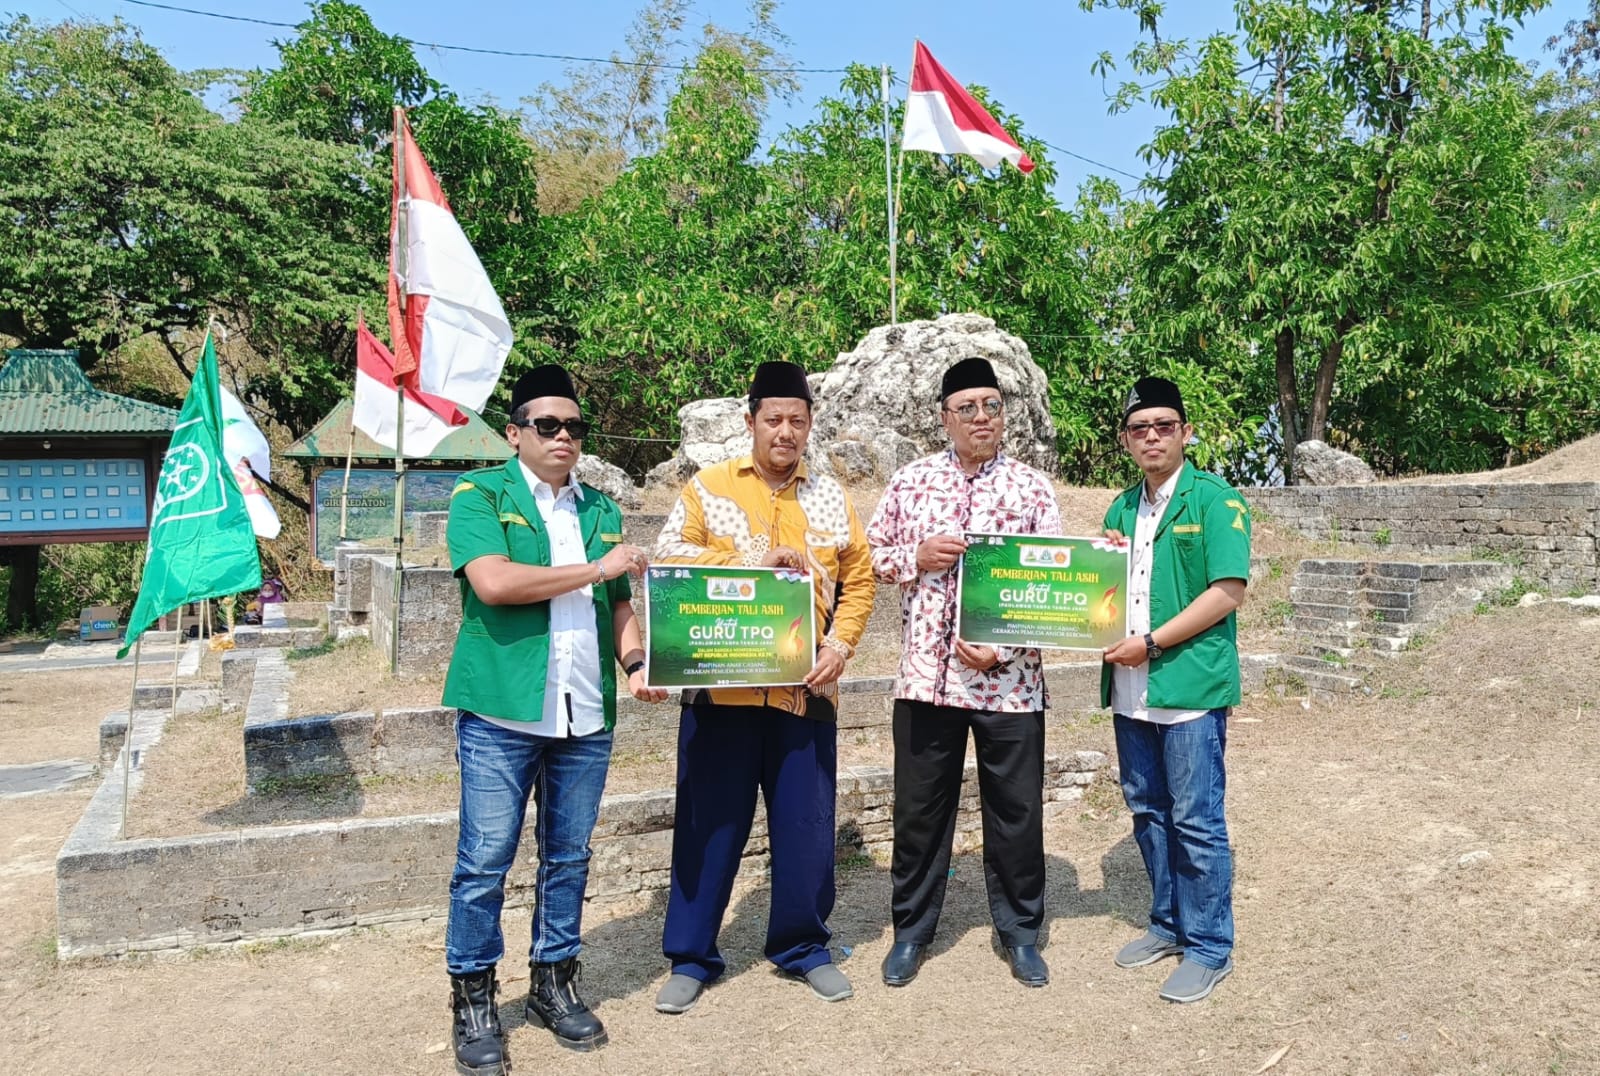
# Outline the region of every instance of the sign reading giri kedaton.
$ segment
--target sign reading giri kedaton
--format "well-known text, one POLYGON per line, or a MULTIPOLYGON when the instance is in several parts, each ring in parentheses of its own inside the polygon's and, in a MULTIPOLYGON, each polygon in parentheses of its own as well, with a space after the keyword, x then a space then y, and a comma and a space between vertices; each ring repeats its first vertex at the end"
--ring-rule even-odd
POLYGON ((646 682, 653 687, 668 689, 799 685, 814 666, 816 647, 814 604, 811 573, 774 568, 658 565, 645 572, 646 682))
POLYGON ((970 643, 1054 649, 1102 650, 1125 637, 1129 561, 1127 545, 1106 539, 968 533, 959 576, 957 637, 970 643))

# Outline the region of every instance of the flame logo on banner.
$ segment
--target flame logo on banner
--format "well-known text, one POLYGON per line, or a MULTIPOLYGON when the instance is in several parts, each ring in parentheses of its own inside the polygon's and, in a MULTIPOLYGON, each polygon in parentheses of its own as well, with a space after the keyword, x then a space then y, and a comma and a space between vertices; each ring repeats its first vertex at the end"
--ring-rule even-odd
POLYGON ((1091 612, 1091 625, 1095 627, 1103 627, 1113 624, 1116 620, 1120 611, 1114 599, 1119 586, 1113 585, 1102 596, 1091 612))

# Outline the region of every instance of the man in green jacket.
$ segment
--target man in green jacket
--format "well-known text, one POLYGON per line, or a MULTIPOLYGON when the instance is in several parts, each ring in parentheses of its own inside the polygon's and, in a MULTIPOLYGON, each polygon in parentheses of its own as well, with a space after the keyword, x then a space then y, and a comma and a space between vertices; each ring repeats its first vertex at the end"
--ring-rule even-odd
POLYGON ((1178 387, 1167 379, 1147 377, 1136 382, 1125 406, 1120 439, 1144 475, 1111 504, 1104 521, 1108 536, 1129 542, 1128 635, 1103 653, 1102 704, 1113 710, 1121 785, 1153 891, 1148 931, 1115 954, 1117 966, 1133 969, 1176 955, 1183 959, 1161 987, 1160 997, 1179 1003, 1203 1000, 1233 968, 1232 859, 1224 813, 1226 723, 1229 711, 1241 698, 1235 611, 1243 602, 1249 574, 1251 520, 1245 500, 1219 477, 1199 471, 1184 459, 1184 446, 1192 435, 1178 387))
POLYGON ((466 473, 452 490, 447 536, 452 565, 461 583, 462 621, 444 689, 444 703, 459 709, 456 729, 461 780, 460 827, 446 938, 446 960, 452 983, 452 1044, 460 1073, 501 1074, 510 1069, 495 1001, 495 966, 505 952, 500 922, 506 876, 515 858, 530 793, 536 805, 537 872, 526 1017, 530 1025, 548 1027, 562 1046, 591 1051, 606 1042, 606 1030, 577 993, 581 914, 594 828, 611 752, 618 660, 625 667, 628 689, 636 698, 661 702, 666 693, 645 687, 643 652, 626 576, 644 569, 644 551, 622 542, 622 512, 613 500, 572 476, 590 425, 582 419, 576 392, 565 369, 550 364, 525 373, 513 386, 507 440, 516 453, 505 465, 466 473))

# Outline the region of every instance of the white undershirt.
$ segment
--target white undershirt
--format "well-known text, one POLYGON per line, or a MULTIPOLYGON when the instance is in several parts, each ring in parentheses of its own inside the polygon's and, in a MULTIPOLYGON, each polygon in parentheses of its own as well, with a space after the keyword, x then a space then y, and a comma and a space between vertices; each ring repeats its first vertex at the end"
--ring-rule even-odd
MULTIPOLYGON (((1182 467, 1158 488, 1153 501, 1148 498, 1147 482, 1140 483, 1140 501, 1130 555, 1127 627, 1130 636, 1142 637, 1151 630, 1150 597, 1154 539, 1182 472, 1182 467)), ((1161 724, 1177 724, 1203 716, 1207 711, 1151 707, 1147 705, 1149 662, 1133 667, 1119 664, 1114 666, 1111 699, 1113 713, 1143 721, 1161 724)))
MULTIPOLYGON (((551 598, 548 662, 545 672, 543 718, 539 721, 512 721, 479 714, 493 724, 522 733, 552 737, 585 736, 604 729, 604 709, 601 682, 601 661, 592 583, 551 598)), ((550 567, 589 563, 577 510, 583 489, 571 475, 558 491, 540 479, 525 465, 520 463, 550 540, 550 567)))

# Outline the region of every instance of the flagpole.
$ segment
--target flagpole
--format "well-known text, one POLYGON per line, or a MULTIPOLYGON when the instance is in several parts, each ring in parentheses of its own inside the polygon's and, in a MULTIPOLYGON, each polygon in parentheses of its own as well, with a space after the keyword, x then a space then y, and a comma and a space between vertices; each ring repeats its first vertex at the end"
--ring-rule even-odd
MULTIPOLYGON (((338 542, 342 544, 348 540, 347 529, 347 505, 353 455, 355 428, 355 413, 353 396, 348 435, 347 454, 341 497, 341 516, 338 542)), ((357 344, 358 352, 360 347, 359 336, 360 327, 364 324, 364 313, 358 304, 358 339, 357 344)))
MULTIPOLYGON (((396 403, 397 415, 395 457, 394 589, 391 640, 391 676, 398 676, 401 617, 402 607, 404 485, 405 471, 403 448, 404 414, 404 384, 396 386, 396 403)), ((405 312, 406 302, 404 261, 408 253, 408 214, 402 211, 402 202, 409 199, 405 171, 405 147, 403 141, 404 109, 396 105, 393 112, 396 180, 396 202, 394 210, 396 229, 391 270, 400 278, 396 293, 402 316, 405 312)), ((352 443, 354 432, 352 411, 352 443)))
POLYGON ((142 632, 140 638, 136 640, 134 649, 135 659, 133 670, 133 687, 130 693, 130 702, 122 752, 122 759, 124 774, 122 793, 120 838, 127 839, 128 809, 130 794, 131 771, 133 766, 133 746, 135 709, 137 697, 139 668, 142 648, 142 632))
POLYGON ((897 324, 898 307, 897 286, 897 241, 896 196, 893 170, 891 164, 891 129, 890 74, 888 64, 883 64, 881 70, 881 87, 885 157, 886 197, 886 210, 888 222, 890 305, 890 325, 897 324))

